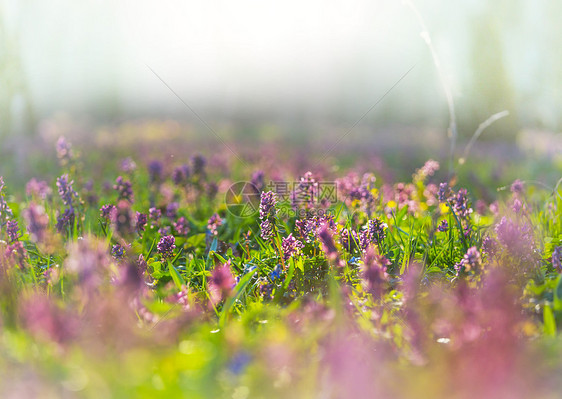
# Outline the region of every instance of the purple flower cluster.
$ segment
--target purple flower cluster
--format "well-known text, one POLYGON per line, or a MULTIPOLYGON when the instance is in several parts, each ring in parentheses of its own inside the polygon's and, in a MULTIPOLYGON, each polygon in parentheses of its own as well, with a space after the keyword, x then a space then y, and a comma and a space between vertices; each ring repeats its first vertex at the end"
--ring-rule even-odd
POLYGON ((66 165, 72 158, 73 156, 71 143, 66 140, 62 135, 57 141, 56 146, 56 148, 57 156, 60 161, 62 165, 66 165))
POLYGON ((218 228, 223 222, 222 218, 216 213, 211 216, 207 223, 207 228, 210 232, 212 235, 217 236, 218 234, 218 228))
POLYGON ((131 157, 124 158, 121 162, 120 166, 122 171, 126 173, 130 173, 136 170, 137 165, 131 157))
POLYGON ((205 175, 205 167, 207 163, 206 159, 203 155, 199 154, 197 154, 193 156, 192 155, 191 160, 193 173, 194 175, 203 176, 205 175))
POLYGON ((56 187, 57 185, 58 192, 65 206, 69 207, 69 208, 73 209, 75 204, 75 200, 78 196, 77 192, 73 189, 73 185, 74 181, 70 180, 68 174, 63 174, 61 177, 57 178, 56 187))
POLYGON ((117 244, 116 244, 112 246, 111 255, 117 259, 119 259, 123 258, 125 251, 125 250, 121 245, 117 244))
POLYGON ((172 173, 172 180, 176 186, 186 185, 189 182, 189 178, 191 174, 191 169, 190 171, 189 165, 185 164, 175 168, 172 173))
POLYGON ((138 233, 146 231, 145 230, 145 229, 147 222, 147 215, 143 213, 141 213, 137 211, 136 214, 136 229, 138 233))
POLYGON ((555 247, 552 253, 552 264, 555 269, 559 271, 562 271, 562 246, 559 246, 555 247))
POLYGON ((172 202, 168 204, 166 208, 166 217, 168 217, 170 219, 174 219, 177 215, 177 214, 179 207, 179 203, 177 202, 172 202))
POLYGON ((470 272, 477 273, 481 271, 482 265, 482 261, 480 253, 476 247, 470 247, 467 251, 463 258, 460 262, 455 265, 455 270, 457 271, 457 275, 462 272, 470 272))
POLYGON ((187 236, 190 230, 189 223, 186 218, 182 216, 175 222, 173 226, 175 231, 176 231, 177 235, 182 236, 187 236))
POLYGON ((12 215, 12 212, 6 201, 3 193, 4 183, 3 179, 0 175, 0 225, 4 222, 8 220, 12 215))
POLYGON ((162 237, 157 245, 157 250, 160 255, 164 258, 169 258, 173 255, 173 251, 176 247, 175 242, 175 237, 171 235, 167 235, 162 237))
POLYGON ((379 298, 383 295, 385 285, 388 279, 386 271, 388 266, 390 265, 390 261, 385 257, 377 252, 373 246, 369 246, 365 253, 362 271, 362 277, 365 290, 371 294, 375 300, 379 298))
POLYGON ((10 242, 13 242, 18 240, 19 236, 19 229, 17 221, 13 220, 9 220, 6 225, 6 228, 7 232, 10 242))
POLYGON ((301 241, 295 239, 291 233, 287 238, 283 238, 281 248, 282 248, 283 256, 284 261, 287 262, 290 258, 298 253, 304 246, 301 241))
POLYGON ((116 207, 114 205, 110 204, 105 204, 107 205, 103 205, 100 209, 100 217, 107 220, 113 218, 113 213, 116 209, 116 207))
POLYGON ((38 180, 33 177, 26 185, 26 191, 27 195, 45 200, 47 197, 51 195, 52 191, 47 182, 42 180, 38 180))
POLYGON ((261 199, 259 209, 259 216, 261 220, 260 227, 261 232, 261 236, 264 240, 268 240, 272 238, 275 233, 275 224, 276 210, 277 198, 275 193, 271 191, 266 192, 261 192, 261 199))
POLYGON ((154 160, 149 163, 148 168, 149 177, 151 182, 160 182, 162 178, 163 172, 163 163, 157 160, 154 160))
POLYGON ((339 254, 334 241, 332 232, 330 230, 328 224, 323 224, 318 231, 318 237, 322 245, 323 250, 328 258, 329 259, 335 261, 339 264, 339 254))
POLYGON ((256 189, 257 193, 261 193, 264 190, 265 186, 265 175, 263 171, 259 170, 252 174, 251 181, 252 186, 256 189))
POLYGON ((291 194, 291 198, 293 207, 296 208, 301 204, 305 205, 307 208, 312 205, 315 198, 318 198, 318 183, 309 170, 300 178, 297 186, 291 194))
POLYGON ((133 196, 132 185, 130 181, 124 180, 122 176, 118 176, 116 180, 116 184, 112 188, 118 192, 118 200, 126 200, 133 204, 133 196))
POLYGON ((387 227, 386 223, 383 223, 380 219, 376 218, 375 219, 369 220, 367 226, 368 235, 371 242, 379 244, 385 239, 386 235, 385 231, 387 227))
POLYGON ((32 202, 31 201, 28 208, 23 211, 23 216, 27 225, 27 229, 33 241, 38 243, 43 241, 46 235, 49 220, 47 215, 43 207, 32 202))
POLYGON ((449 226, 447 220, 442 220, 438 226, 438 231, 443 232, 447 232, 449 228, 449 226))

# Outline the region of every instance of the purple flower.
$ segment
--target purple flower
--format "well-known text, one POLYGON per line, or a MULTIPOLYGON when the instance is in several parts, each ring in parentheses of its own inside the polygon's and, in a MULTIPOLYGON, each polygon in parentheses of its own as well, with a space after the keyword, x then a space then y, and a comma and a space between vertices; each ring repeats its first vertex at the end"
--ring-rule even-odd
POLYGON ((197 154, 191 157, 191 158, 193 174, 197 175, 202 176, 205 174, 205 167, 207 162, 205 157, 200 154, 197 154))
POLYGON ((251 182, 252 186, 256 189, 258 193, 261 193, 265 187, 265 183, 264 179, 265 175, 263 171, 259 170, 252 174, 251 182))
POLYGON ((562 271, 562 246, 559 246, 555 247, 552 253, 552 264, 555 269, 559 271, 562 271))
POLYGON ((73 156, 72 151, 72 145, 62 136, 57 140, 56 147, 57 156, 63 165, 67 163, 72 157, 73 156))
POLYGON ((121 245, 117 244, 116 244, 112 246, 111 255, 116 258, 119 259, 123 258, 125 250, 124 249, 121 245))
POLYGON ((289 237, 283 238, 281 248, 282 248, 283 256, 285 262, 289 260, 293 256, 299 252, 303 248, 303 244, 298 240, 294 238, 292 234, 289 234, 289 237))
POLYGON ((210 231, 212 235, 217 236, 218 234, 218 228, 223 222, 223 221, 217 213, 216 213, 211 216, 207 223, 207 229, 210 231))
POLYGON ((36 196, 44 200, 50 195, 52 191, 47 182, 45 181, 40 181, 34 178, 31 178, 26 185, 26 191, 27 195, 32 196, 36 196))
POLYGON ((482 265, 482 261, 480 253, 476 247, 470 247, 467 251, 463 258, 455 267, 457 271, 457 275, 462 271, 469 272, 473 272, 478 273, 481 269, 482 265))
POLYGON ((439 225, 438 227, 438 231, 443 232, 447 232, 449 228, 449 226, 447 220, 442 220, 439 225))
POLYGON ((175 168, 172 173, 172 181, 177 185, 182 185, 187 183, 191 173, 190 169, 188 165, 185 164, 183 165, 175 168))
POLYGON ((359 239, 356 232, 354 230, 343 228, 340 233, 340 242, 342 246, 346 250, 351 253, 358 249, 359 239))
POLYGON ((113 226, 120 235, 125 236, 133 233, 135 226, 136 222, 132 214, 129 202, 125 200, 121 200, 117 205, 116 210, 112 214, 112 218, 113 226))
POLYGON ((122 178, 122 176, 119 176, 116 180, 116 184, 112 188, 118 192, 118 200, 126 200, 130 202, 131 204, 133 201, 133 196, 132 185, 130 181, 127 181, 122 178))
POLYGON ((61 177, 57 178, 56 187, 57 185, 59 195, 61 198, 65 206, 73 208, 74 203, 74 199, 78 199, 78 194, 73 188, 73 180, 69 181, 69 177, 68 174, 63 174, 61 177))
POLYGON ((387 279, 388 279, 386 271, 389 264, 390 266, 390 261, 382 255, 378 254, 374 247, 370 246, 366 250, 361 274, 366 291, 372 295, 375 300, 382 296, 387 279))
POLYGON ((470 208, 467 190, 461 187, 457 193, 457 194, 450 199, 454 211, 460 218, 467 218, 472 212, 472 208, 470 208))
POLYGON ((236 283, 231 271, 230 270, 230 260, 223 265, 215 267, 212 272, 211 276, 209 280, 209 289, 211 293, 211 299, 214 303, 218 303, 222 299, 223 299, 231 294, 236 283))
POLYGON ((45 236, 49 220, 47 215, 45 212, 43 207, 32 202, 31 202, 26 210, 23 211, 23 216, 27 225, 27 229, 31 237, 34 242, 42 242, 45 236))
POLYGON ((304 204, 306 208, 311 205, 318 197, 318 183, 311 172, 307 171, 300 179, 298 185, 291 195, 292 205, 296 208, 300 204, 304 204))
POLYGON ((173 254, 173 250, 176 248, 174 236, 170 235, 167 235, 162 237, 157 245, 157 249, 158 253, 162 255, 163 258, 168 258, 172 256, 173 254))
POLYGON ((61 215, 60 213, 57 219, 56 227, 59 232, 62 233, 66 231, 70 228, 71 230, 74 226, 75 216, 74 210, 70 208, 65 210, 61 215))
POLYGON ((438 193, 438 198, 439 202, 443 202, 442 203, 447 201, 450 195, 450 189, 448 183, 443 182, 445 183, 440 183, 438 193))
POLYGON ((189 224, 186 218, 182 216, 174 223, 174 229, 179 236, 187 236, 190 230, 189 224))
POLYGON ((114 205, 110 204, 105 204, 107 205, 103 205, 100 209, 100 217, 107 220, 108 219, 113 218, 112 215, 116 208, 114 205))
POLYGON ((149 218, 153 221, 152 225, 154 225, 158 222, 160 218, 162 213, 160 209, 153 207, 149 209, 149 218))
POLYGON ((524 189, 524 184, 521 180, 517 179, 512 183, 512 184, 510 188, 511 192, 515 194, 519 194, 523 193, 524 189))
POLYGON ((259 209, 259 216, 261 220, 269 220, 275 218, 276 214, 276 209, 275 207, 277 203, 277 198, 275 193, 271 191, 266 192, 261 192, 261 199, 259 209))
POLYGON ((13 220, 11 220, 7 222, 6 228, 8 236, 11 242, 17 241, 19 237, 18 233, 19 229, 17 221, 13 220))
POLYGON ((323 250, 326 254, 329 259, 337 259, 339 256, 338 252, 333 239, 333 236, 327 224, 323 224, 320 228, 318 232, 318 237, 322 245, 323 250))
POLYGON ((136 164, 131 157, 127 157, 121 161, 121 170, 126 173, 130 173, 134 171, 135 170, 137 166, 136 164))
POLYGON ((168 204, 166 208, 166 216, 171 219, 173 219, 176 217, 178 209, 179 209, 179 203, 175 202, 172 202, 168 204))
POLYGON ((367 229, 369 233, 369 237, 372 242, 379 244, 385 239, 386 235, 385 231, 388 226, 376 217, 375 219, 369 220, 367 225, 367 229))
POLYGON ((261 230, 260 236, 266 241, 271 239, 274 235, 274 225, 270 220, 266 219, 267 220, 263 220, 260 224, 260 232, 261 230))
POLYGON ((149 177, 151 182, 158 182, 162 179, 163 169, 163 165, 160 161, 156 160, 154 160, 149 163, 148 167, 149 177))
POLYGON ((147 215, 143 213, 141 213, 137 211, 136 214, 136 229, 138 233, 145 231, 145 227, 147 223, 147 215))

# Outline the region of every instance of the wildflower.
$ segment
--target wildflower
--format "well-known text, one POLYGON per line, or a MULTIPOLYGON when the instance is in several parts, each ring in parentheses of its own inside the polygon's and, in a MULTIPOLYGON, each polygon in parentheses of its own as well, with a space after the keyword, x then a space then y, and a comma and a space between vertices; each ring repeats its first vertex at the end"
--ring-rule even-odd
POLYGON ((116 180, 116 184, 112 188, 118 192, 118 199, 121 200, 126 200, 130 202, 131 204, 133 201, 133 196, 132 185, 130 181, 128 181, 124 180, 122 176, 119 176, 116 180))
POLYGON ((156 160, 154 160, 149 163, 148 168, 149 177, 151 182, 158 182, 162 179, 163 169, 163 165, 160 161, 156 160))
POLYGON ((390 261, 382 255, 378 254, 374 246, 369 246, 365 252, 362 270, 362 275, 363 283, 367 292, 369 292, 374 298, 378 299, 382 294, 388 277, 386 272, 387 270, 387 266, 390 265, 390 261))
POLYGON ((179 236, 187 236, 190 230, 189 224, 186 218, 182 216, 174 223, 174 229, 179 236))
POLYGON ((274 224, 269 220, 265 220, 260 223, 261 237, 266 241, 270 239, 274 236, 274 224))
POLYGON ((385 230, 388 226, 376 217, 375 219, 369 220, 367 225, 367 229, 369 233, 369 236, 372 242, 379 244, 385 239, 386 235, 385 230))
POLYGON ((273 270, 269 273, 269 278, 274 281, 280 278, 281 277, 282 269, 281 265, 279 264, 277 264, 273 270))
POLYGON ((116 208, 114 205, 110 204, 105 204, 107 205, 103 205, 100 209, 100 217, 107 220, 108 219, 112 218, 112 215, 116 208))
POLYGON ((77 192, 73 189, 73 185, 74 181, 70 180, 68 174, 63 174, 61 177, 57 178, 56 187, 57 185, 59 195, 63 201, 64 205, 72 209, 74 205, 74 199, 78 198, 77 192))
POLYGON ((27 254, 26 250, 23 244, 24 243, 20 241, 16 241, 6 247, 6 255, 7 257, 15 259, 18 263, 22 263, 27 254))
POLYGON ((12 215, 12 212, 10 208, 5 200, 4 195, 2 192, 4 187, 4 182, 2 177, 0 175, 0 225, 3 221, 7 221, 12 215))
POLYGON ((469 205, 469 201, 467 191, 466 189, 459 189, 456 195, 451 200, 453 207, 453 209, 458 216, 462 218, 466 218, 472 213, 472 209, 469 205))
POLYGON ((7 222, 6 228, 8 236, 11 242, 17 241, 19 237, 18 231, 19 229, 17 221, 13 220, 11 220, 7 222))
POLYGON ((480 271, 482 266, 482 261, 480 253, 476 247, 470 247, 467 251, 463 258, 455 267, 457 271, 457 275, 462 271, 471 272, 471 271, 476 273, 480 271))
POLYGON ((432 176, 433 176, 440 166, 438 162, 430 159, 425 163, 423 167, 417 170, 413 177, 415 182, 416 181, 424 181, 427 177, 432 176))
POLYGON ((123 258, 125 250, 124 249, 121 245, 117 244, 116 244, 112 246, 111 255, 117 259, 119 259, 123 258))
POLYGON ((318 183, 309 170, 301 177, 298 184, 296 188, 291 195, 292 205, 296 208, 298 204, 303 204, 307 207, 312 204, 314 200, 318 198, 318 183))
POLYGON ((512 209, 515 213, 519 213, 521 210, 523 206, 520 200, 516 198, 513 202, 511 207, 512 209))
POLYGON ((340 242, 343 248, 345 248, 349 253, 353 252, 358 249, 359 239, 355 231, 350 229, 342 229, 340 233, 340 242))
POLYGON ((438 231, 443 232, 447 232, 449 228, 449 226, 447 220, 442 220, 439 225, 438 227, 438 231))
POLYGON ((63 136, 62 136, 58 138, 56 145, 57 158, 60 160, 62 165, 65 165, 67 162, 71 160, 73 155, 72 151, 72 147, 71 143, 66 140, 63 136))
POLYGON ((322 244, 322 248, 326 254, 329 259, 335 259, 339 258, 338 251, 334 242, 334 239, 330 230, 327 225, 323 225, 318 231, 318 238, 322 244))
POLYGON ((517 179, 511 184, 510 190, 513 194, 517 195, 518 194, 522 194, 524 190, 524 184, 521 180, 517 179))
POLYGON ((40 181, 34 178, 33 178, 27 182, 26 187, 26 192, 28 196, 35 196, 41 199, 45 200, 53 192, 46 181, 40 181))
POLYGON ((178 209, 179 209, 179 203, 177 202, 172 202, 168 204, 166 208, 166 216, 171 219, 173 219, 176 217, 178 209))
POLYGON ((65 210, 62 214, 60 212, 57 218, 56 229, 61 233, 66 232, 68 228, 72 229, 73 228, 75 219, 75 214, 73 209, 70 208, 65 210))
POLYGON ((289 237, 283 238, 281 247, 283 254, 283 258, 286 263, 289 259, 293 256, 299 252, 303 248, 303 244, 298 240, 294 238, 292 234, 289 234, 289 237))
POLYGON ((552 263, 553 267, 557 270, 562 271, 562 246, 559 246, 555 247, 552 253, 552 263))
POLYGON ((259 209, 259 216, 261 220, 271 219, 276 216, 276 210, 277 198, 275 193, 271 191, 266 192, 261 192, 261 199, 259 209))
POLYGON ((443 182, 445 183, 440 183, 438 193, 438 199, 440 203, 446 202, 450 194, 450 189, 448 183, 447 183, 443 182))
POLYGON ((211 276, 209 280, 209 288, 211 292, 211 295, 213 302, 218 303, 222 299, 229 296, 232 292, 236 282, 234 278, 230 269, 230 260, 222 266, 216 266, 213 270, 211 276))
POLYGON ((143 213, 141 213, 137 211, 136 214, 136 229, 138 233, 143 232, 145 231, 145 227, 147 223, 147 215, 143 213))
POLYGON ((218 228, 223 222, 223 221, 220 216, 216 213, 211 216, 207 223, 207 228, 211 233, 212 235, 217 236, 218 234, 218 228))
POLYGON ((207 162, 205 157, 200 154, 197 154, 191 157, 191 158, 193 174, 195 175, 204 176, 205 174, 205 167, 207 162))
POLYGON ((172 173, 172 180, 177 186, 187 183, 191 173, 190 169, 188 165, 185 164, 183 165, 175 168, 172 173))
POLYGON ((134 171, 135 170, 137 166, 136 164, 131 157, 127 157, 121 161, 121 170, 126 173, 130 173, 134 171))
POLYGON ((252 174, 251 181, 252 186, 257 191, 255 192, 260 193, 264 190, 265 186, 264 176, 265 176, 264 172, 260 170, 258 170, 252 174))
POLYGON ((153 226, 158 223, 159 220, 161 216, 161 210, 154 207, 151 207, 149 210, 149 218, 153 221, 152 226, 153 226))
POLYGON ((207 185, 207 195, 210 200, 214 199, 218 192, 218 186, 216 183, 212 182, 207 185))
POLYGON ((43 207, 32 202, 31 201, 28 208, 23 211, 23 216, 27 225, 27 229, 31 237, 34 242, 42 242, 46 234, 49 219, 43 207))
POLYGON ((133 218, 133 215, 131 213, 130 203, 125 200, 121 200, 117 205, 116 210, 112 214, 112 220, 114 229, 121 235, 124 236, 132 234, 135 227, 136 222, 133 218))
POLYGON ((482 252, 490 256, 494 256, 496 254, 497 250, 498 243, 491 237, 487 236, 483 239, 482 244, 482 252))
POLYGON ((162 237, 157 245, 157 249, 158 253, 162 255, 163 258, 168 258, 172 256, 173 254, 173 250, 176 248, 174 236, 171 235, 167 235, 162 237))
POLYGON ((529 225, 525 223, 519 223, 505 217, 503 217, 500 222, 496 225, 495 229, 499 243, 513 255, 520 257, 522 259, 530 256, 534 249, 534 241, 532 235, 532 231, 529 225))

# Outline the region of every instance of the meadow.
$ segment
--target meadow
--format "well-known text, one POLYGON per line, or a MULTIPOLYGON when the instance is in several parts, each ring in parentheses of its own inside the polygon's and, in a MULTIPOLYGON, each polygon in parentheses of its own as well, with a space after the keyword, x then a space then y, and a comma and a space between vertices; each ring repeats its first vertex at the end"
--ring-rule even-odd
POLYGON ((442 151, 432 148, 356 153, 344 150, 322 157, 323 152, 270 140, 257 147, 186 142, 173 123, 128 124, 73 138, 51 134, 38 145, 26 147, 26 160, 18 162, 17 151, 6 156, 0 188, 0 398, 129 398, 555 398, 560 396, 562 305, 562 215, 561 158, 520 159, 484 143, 462 164, 442 151), (19 164, 28 168, 18 175, 19 164))

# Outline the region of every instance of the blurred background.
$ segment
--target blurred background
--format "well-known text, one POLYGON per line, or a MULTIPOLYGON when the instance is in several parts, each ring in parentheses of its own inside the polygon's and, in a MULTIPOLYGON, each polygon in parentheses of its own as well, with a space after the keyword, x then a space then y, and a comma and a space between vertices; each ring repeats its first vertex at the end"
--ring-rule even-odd
POLYGON ((562 24, 562 3, 550 0, 468 1, 419 0, 413 2, 428 31, 444 77, 440 79, 415 11, 404 2, 393 0, 288 0, 280 3, 254 0, 169 1, 49 0, 0 0, 0 138, 35 135, 46 121, 63 119, 96 126, 138 119, 174 119, 210 135, 206 127, 155 75, 159 75, 203 120, 226 136, 249 135, 318 139, 348 131, 405 73, 406 77, 354 128, 353 140, 416 136, 445 141, 449 117, 443 83, 450 89, 455 104, 460 138, 469 138, 481 122, 493 114, 507 109, 510 114, 489 128, 481 139, 518 140, 552 153, 562 149, 560 142, 562 91, 562 24))

